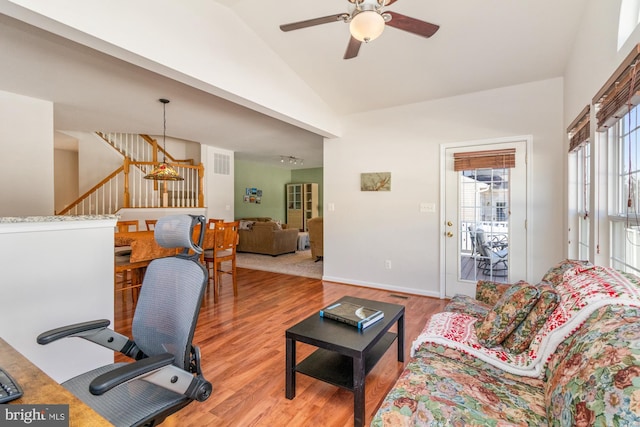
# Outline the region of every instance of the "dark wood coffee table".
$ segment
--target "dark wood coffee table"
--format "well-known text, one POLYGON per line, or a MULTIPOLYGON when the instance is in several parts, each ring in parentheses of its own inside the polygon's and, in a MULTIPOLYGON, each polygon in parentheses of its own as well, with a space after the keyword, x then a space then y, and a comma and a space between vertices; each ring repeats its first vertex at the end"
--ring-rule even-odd
POLYGON ((291 399, 295 398, 295 372, 301 373, 354 392, 354 426, 359 427, 364 425, 365 417, 365 376, 372 369, 397 337, 398 362, 404 362, 404 306, 346 296, 335 302, 346 301, 384 311, 384 318, 360 332, 356 327, 333 320, 322 318, 318 312, 286 330, 286 398, 291 399), (296 345, 298 341, 318 347, 316 351, 296 365, 296 345), (390 327, 397 322, 397 333, 389 332, 390 327))

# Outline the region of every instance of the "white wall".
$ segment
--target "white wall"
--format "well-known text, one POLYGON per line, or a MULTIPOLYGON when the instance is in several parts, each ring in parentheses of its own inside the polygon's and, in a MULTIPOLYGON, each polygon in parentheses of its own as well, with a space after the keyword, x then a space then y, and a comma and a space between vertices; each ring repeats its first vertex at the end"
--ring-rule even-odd
POLYGON ((206 218, 220 218, 231 221, 234 220, 234 152, 204 145, 201 145, 201 158, 206 167, 204 183, 206 214, 206 218), (214 173, 214 157, 216 153, 229 156, 229 174, 226 175, 214 173))
POLYGON ((53 146, 53 103, 16 94, 0 91, 0 156, 2 167, 3 183, 0 187, 0 216, 50 215, 54 213, 53 146))
POLYGON ((527 135, 532 135, 533 145, 529 168, 533 168, 532 201, 533 218, 529 218, 533 251, 531 255, 530 280, 539 280, 550 265, 562 259, 562 197, 563 165, 562 98, 563 86, 560 78, 355 115, 347 119, 342 138, 324 141, 324 215, 325 219, 324 270, 325 279, 435 296, 439 295, 441 219, 438 215, 419 213, 419 202, 434 202, 440 212, 440 144, 527 135), (359 186, 361 172, 392 172, 391 192, 361 192, 359 186), (392 260, 392 269, 386 271, 383 260, 392 260))
POLYGON ((60 0, 43 2, 39 0, 0 0, 0 12, 32 24, 116 57, 178 80, 213 94, 323 135, 337 135, 340 131, 340 124, 336 116, 318 95, 228 8, 207 0, 191 0, 184 2, 149 0, 128 1, 124 0, 87 0, 80 2, 73 0, 60 0), (258 73, 254 64, 260 64, 258 73), (192 52, 203 52, 197 56, 192 52))
POLYGON ((57 381, 61 382, 81 373, 113 362, 114 356, 112 351, 78 338, 69 338, 44 346, 37 344, 36 339, 39 334, 50 329, 74 323, 100 319, 114 320, 114 290, 113 255, 115 216, 75 218, 67 217, 35 218, 31 217, 17 223, 6 219, 0 219, 0 257, 2 264, 0 271, 0 288, 3 298, 3 319, 0 323, 0 336, 57 381))
POLYGON ((78 158, 79 168, 78 172, 79 190, 79 194, 82 195, 123 164, 122 156, 115 150, 99 138, 95 133, 65 130, 59 131, 78 140, 78 158))
POLYGON ((60 212, 72 202, 77 199, 79 195, 78 186, 78 151, 54 149, 54 181, 55 211, 60 212))

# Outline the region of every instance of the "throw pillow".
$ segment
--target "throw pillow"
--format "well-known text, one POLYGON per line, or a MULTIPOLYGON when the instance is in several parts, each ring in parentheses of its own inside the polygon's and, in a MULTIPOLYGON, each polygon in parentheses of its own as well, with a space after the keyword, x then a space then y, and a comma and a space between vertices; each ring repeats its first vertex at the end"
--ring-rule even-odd
POLYGON ((252 230, 254 222, 255 221, 240 220, 239 227, 240 230, 252 230))
POLYGON ((539 291, 537 287, 524 281, 520 281, 509 288, 501 297, 493 308, 489 311, 485 317, 475 323, 475 329, 478 340, 484 347, 494 347, 502 343, 507 336, 523 321, 539 298, 539 291))
POLYGON ((282 230, 282 225, 280 220, 274 220, 273 222, 275 223, 278 230, 282 230))
POLYGON ((511 284, 492 281, 486 280, 478 280, 476 287, 476 299, 492 306, 495 305, 504 292, 511 287, 511 284))
POLYGON ((560 297, 551 284, 543 282, 537 285, 540 293, 540 297, 530 312, 525 318, 505 340, 502 344, 503 347, 513 353, 519 354, 528 349, 532 341, 536 334, 542 327, 551 314, 556 308, 560 300, 560 297))

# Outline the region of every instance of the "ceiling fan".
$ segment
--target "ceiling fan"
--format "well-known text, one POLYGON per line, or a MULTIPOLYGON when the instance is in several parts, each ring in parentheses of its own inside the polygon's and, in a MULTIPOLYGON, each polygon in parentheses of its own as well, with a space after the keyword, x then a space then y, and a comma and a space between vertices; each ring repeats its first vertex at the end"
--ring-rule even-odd
POLYGON ((338 21, 349 23, 351 36, 343 59, 350 59, 357 56, 362 42, 368 43, 378 37, 383 31, 386 25, 427 38, 435 34, 440 29, 438 25, 430 23, 384 9, 398 0, 347 0, 350 4, 348 13, 343 13, 281 25, 280 29, 285 32, 338 21))

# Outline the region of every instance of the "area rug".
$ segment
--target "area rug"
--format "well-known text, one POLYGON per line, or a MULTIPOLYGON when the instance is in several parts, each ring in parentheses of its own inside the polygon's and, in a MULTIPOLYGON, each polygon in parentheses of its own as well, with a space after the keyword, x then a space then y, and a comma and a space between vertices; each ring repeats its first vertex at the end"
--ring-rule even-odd
POLYGON ((236 263, 237 267, 266 271, 299 276, 322 279, 322 273, 323 261, 316 262, 312 259, 310 249, 303 251, 297 251, 296 253, 284 254, 274 257, 270 255, 243 253, 238 252, 236 255, 236 263))

